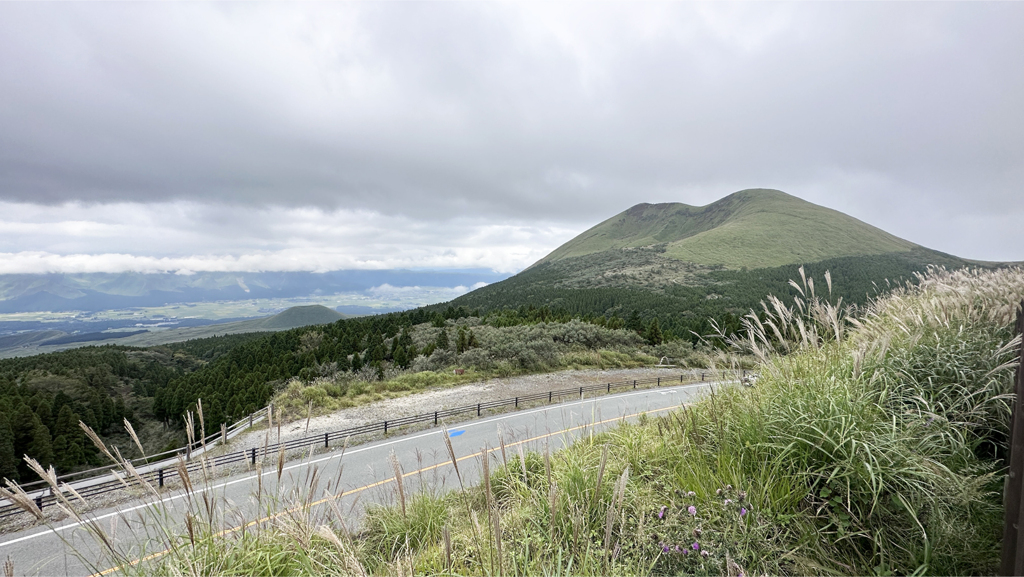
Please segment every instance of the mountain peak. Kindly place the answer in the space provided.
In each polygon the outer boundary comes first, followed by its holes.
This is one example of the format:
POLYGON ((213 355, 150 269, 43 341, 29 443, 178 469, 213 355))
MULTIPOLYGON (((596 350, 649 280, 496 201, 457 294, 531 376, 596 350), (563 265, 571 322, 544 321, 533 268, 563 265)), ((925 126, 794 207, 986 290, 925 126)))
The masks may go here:
POLYGON ((775 189, 746 189, 731 194, 705 206, 697 207, 681 203, 640 203, 586 231, 563 245, 536 264, 547 263, 608 251, 655 247, 667 258, 696 264, 732 268, 761 268, 821 261, 828 258, 883 254, 913 250, 916 245, 840 212, 817 205, 775 189))

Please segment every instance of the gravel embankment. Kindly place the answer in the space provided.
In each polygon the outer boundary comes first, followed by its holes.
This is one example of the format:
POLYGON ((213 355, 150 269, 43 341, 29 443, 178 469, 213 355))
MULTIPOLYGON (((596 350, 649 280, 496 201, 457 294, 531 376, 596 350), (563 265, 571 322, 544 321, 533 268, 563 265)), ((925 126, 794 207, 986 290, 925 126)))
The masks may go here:
MULTIPOLYGON (((676 368, 640 368, 636 369, 607 369, 568 370, 553 373, 501 378, 426 391, 355 407, 312 418, 307 429, 305 419, 289 422, 282 425, 280 438, 281 442, 391 419, 451 408, 574 387, 659 377, 676 377, 689 370, 676 368)), ((261 446, 266 440, 266 428, 243 434, 231 444, 235 447, 261 446)), ((278 442, 276 429, 271 436, 271 443, 278 442)))

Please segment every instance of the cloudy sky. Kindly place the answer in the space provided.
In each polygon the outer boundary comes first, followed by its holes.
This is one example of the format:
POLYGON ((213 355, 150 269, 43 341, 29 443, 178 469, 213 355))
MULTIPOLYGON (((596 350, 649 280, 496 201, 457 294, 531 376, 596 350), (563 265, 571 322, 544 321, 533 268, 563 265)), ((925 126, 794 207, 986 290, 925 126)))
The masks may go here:
POLYGON ((703 205, 742 188, 771 187, 850 214, 912 241, 967 258, 1024 261, 1024 3, 627 3, 5 3, 0 4, 0 273, 127 270, 317 270, 408 267, 521 269, 588 227, 637 203, 674 201, 703 205))

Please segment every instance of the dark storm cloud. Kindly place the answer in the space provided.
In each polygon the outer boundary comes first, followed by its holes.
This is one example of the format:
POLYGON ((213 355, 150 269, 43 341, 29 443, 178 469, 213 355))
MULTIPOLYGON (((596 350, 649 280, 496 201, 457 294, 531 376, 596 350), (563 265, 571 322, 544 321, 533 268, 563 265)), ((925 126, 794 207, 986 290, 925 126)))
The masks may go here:
POLYGON ((877 3, 725 4, 378 4, 6 3, 0 14, 0 200, 31 203, 195 201, 225 206, 315 206, 325 211, 355 209, 432 222, 451 215, 591 224, 637 202, 678 201, 701 205, 743 187, 773 187, 845 211, 922 244, 977 258, 1024 258, 995 250, 982 239, 950 242, 947 226, 977 226, 1017 209, 1024 170, 1024 34, 1024 4, 877 3))

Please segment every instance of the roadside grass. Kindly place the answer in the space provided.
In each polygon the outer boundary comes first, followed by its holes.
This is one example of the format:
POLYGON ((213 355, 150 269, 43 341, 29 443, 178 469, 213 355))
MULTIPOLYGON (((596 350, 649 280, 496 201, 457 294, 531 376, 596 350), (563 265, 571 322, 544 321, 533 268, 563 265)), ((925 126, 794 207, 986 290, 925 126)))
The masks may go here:
MULTIPOLYGON (((519 445, 481 451, 482 483, 467 487, 449 440, 444 440, 460 489, 443 494, 428 490, 410 496, 401 488, 404 475, 395 463, 396 504, 369 507, 358 531, 350 531, 334 500, 313 508, 313 495, 329 494, 312 472, 303 494, 255 496, 271 519, 235 531, 241 520, 227 519, 212 497, 190 497, 186 530, 158 515, 142 533, 167 552, 139 566, 125 552, 109 548, 110 562, 130 574, 195 575, 205 574, 254 575, 384 574, 591 575, 687 574, 708 575, 791 574, 839 575, 992 574, 997 568, 1002 526, 1001 496, 1018 340, 1010 326, 1024 287, 1024 270, 946 272, 940 268, 853 313, 815 293, 809 278, 798 285, 804 296, 790 306, 769 299, 760 315, 749 315, 744 339, 733 343, 738 350, 762 358, 761 376, 754 387, 723 387, 693 404, 663 416, 642 418, 600 434, 588 434, 558 453, 527 451, 519 445)), ((86 524, 102 546, 103 528, 86 524)), ((154 493, 154 512, 164 506, 154 493)))

